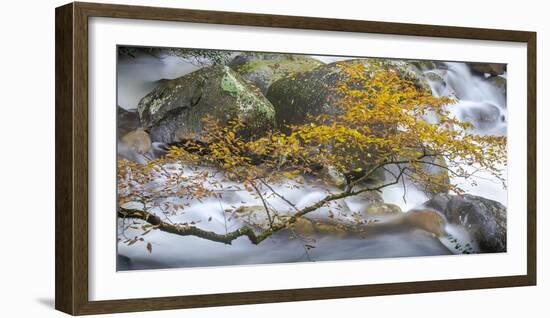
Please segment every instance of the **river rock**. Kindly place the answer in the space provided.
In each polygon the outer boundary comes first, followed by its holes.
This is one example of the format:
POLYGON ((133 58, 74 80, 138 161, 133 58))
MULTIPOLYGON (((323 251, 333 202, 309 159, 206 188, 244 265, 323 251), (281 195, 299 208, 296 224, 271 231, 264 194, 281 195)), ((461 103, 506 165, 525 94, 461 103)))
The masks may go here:
POLYGON ((488 103, 483 103, 478 105, 470 107, 462 111, 462 120, 471 123, 475 128, 480 129, 486 129, 494 126, 501 118, 501 112, 498 106, 488 103))
POLYGON ((289 229, 291 229, 295 233, 301 236, 311 236, 315 234, 316 233, 315 224, 309 219, 305 217, 298 217, 294 223, 290 225, 289 229))
MULTIPOLYGON (((332 166, 327 166, 316 172, 316 176, 326 183, 337 187, 341 189, 344 189, 347 183, 345 175, 341 173, 335 168, 332 166)), ((374 185, 379 183, 385 180, 385 173, 383 169, 378 169, 371 174, 368 178, 366 178, 362 184, 374 185)), ((348 174, 348 178, 351 180, 361 177, 367 169, 364 169, 348 174)), ((366 168, 370 168, 369 164, 366 168)), ((363 192, 366 193, 371 193, 369 192, 363 192)))
POLYGON ((409 60, 408 62, 417 68, 421 71, 426 71, 435 69, 437 66, 435 62, 430 60, 409 60))
POLYGON ((496 201, 473 195, 449 195, 441 194, 424 203, 425 206, 439 211, 444 214, 448 221, 455 224, 462 225, 472 236, 479 246, 482 252, 495 253, 506 252, 507 222, 507 210, 505 206, 496 201))
POLYGON ((270 208, 269 210, 269 218, 264 206, 260 205, 251 205, 249 206, 241 206, 234 210, 232 217, 237 219, 256 230, 261 231, 269 228, 269 221, 270 217, 273 222, 280 222, 285 220, 290 216, 289 212, 285 212, 281 213, 277 211, 270 208))
POLYGON ((248 53, 239 54, 228 63, 228 66, 234 69, 239 66, 247 63, 251 61, 266 60, 274 60, 281 59, 282 56, 291 54, 277 53, 255 52, 246 52, 248 53))
POLYGON ((442 88, 446 87, 447 84, 446 83, 442 76, 438 72, 434 71, 427 71, 427 72, 423 74, 425 75, 426 79, 433 83, 438 85, 442 87, 442 88))
POLYGON ((405 224, 407 228, 408 227, 414 229, 420 229, 432 234, 433 236, 440 237, 446 234, 445 228, 446 222, 445 217, 438 212, 430 209, 415 209, 403 214, 403 221, 397 223, 405 224))
POLYGON ((494 63, 468 63, 469 66, 472 71, 476 73, 483 74, 488 74, 492 76, 503 75, 506 71, 506 64, 494 63))
POLYGON ((311 70, 323 64, 322 62, 307 56, 288 54, 280 54, 246 53, 235 58, 231 65, 233 69, 245 79, 251 82, 258 87, 263 94, 267 94, 268 89, 273 82, 287 76, 311 70))
POLYGON ((373 202, 365 209, 364 213, 368 216, 382 216, 395 214, 402 213, 401 209, 398 205, 390 203, 378 202, 373 202))
POLYGON ((359 194, 348 197, 345 199, 348 204, 361 204, 363 207, 368 205, 372 203, 383 203, 383 198, 381 194, 379 192, 375 191, 367 191, 359 193, 359 194))
POLYGON ((279 126, 304 123, 308 115, 326 114, 331 115, 336 114, 340 111, 337 105, 339 96, 334 91, 337 87, 339 82, 346 77, 343 66, 359 63, 366 65, 366 71, 374 71, 378 69, 395 69, 405 78, 413 81, 419 87, 426 90, 430 89, 423 77, 414 66, 403 61, 371 59, 356 59, 332 63, 319 66, 311 70, 280 79, 271 85, 266 96, 274 106, 276 111, 276 121, 279 126))
POLYGON ((147 132, 145 132, 141 127, 135 130, 128 133, 121 138, 121 142, 128 147, 133 150, 140 154, 145 154, 150 152, 152 143, 150 138, 147 132))
POLYGON ((139 116, 136 110, 127 110, 117 105, 117 134, 119 138, 125 135, 131 131, 137 129, 140 125, 139 116))
POLYGON ((444 96, 449 95, 449 89, 445 80, 443 77, 446 71, 446 70, 435 69, 433 70, 429 70, 424 72, 425 79, 430 85, 435 96, 444 96))
POLYGON ((200 139, 200 133, 202 129, 202 119, 208 115, 218 120, 223 124, 229 120, 239 118, 246 124, 242 132, 243 136, 261 134, 274 126, 275 115, 273 107, 269 101, 262 95, 258 88, 251 84, 227 66, 215 65, 203 68, 175 79, 163 82, 139 102, 138 109, 141 124, 149 130, 153 141, 169 143, 180 140, 182 136, 188 137, 195 135, 200 139))
POLYGON ((445 194, 449 192, 450 186, 450 180, 447 162, 443 156, 437 156, 433 157, 428 157, 421 160, 426 162, 421 165, 422 173, 429 175, 429 180, 419 185, 426 195, 431 197, 437 194, 445 194))
POLYGON ((318 219, 313 221, 315 233, 322 236, 329 236, 335 238, 342 238, 348 236, 350 233, 349 229, 343 223, 330 222, 327 220, 318 219))
POLYGON ((119 159, 124 159, 136 162, 141 164, 145 164, 149 159, 155 157, 155 154, 151 140, 147 132, 141 128, 137 128, 123 136, 117 143, 117 154, 119 159))

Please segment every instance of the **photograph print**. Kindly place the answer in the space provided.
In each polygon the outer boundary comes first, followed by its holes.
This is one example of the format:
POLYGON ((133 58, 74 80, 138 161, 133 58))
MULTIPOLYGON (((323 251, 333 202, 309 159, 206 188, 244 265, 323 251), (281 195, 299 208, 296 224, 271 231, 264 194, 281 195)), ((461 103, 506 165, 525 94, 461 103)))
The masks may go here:
POLYGON ((484 61, 469 62, 399 59, 377 57, 335 56, 181 48, 117 46, 117 101, 111 107, 117 107, 117 271, 155 269, 356 260, 381 258, 441 256, 454 257, 474 257, 468 254, 507 252, 507 138, 506 65, 484 61))

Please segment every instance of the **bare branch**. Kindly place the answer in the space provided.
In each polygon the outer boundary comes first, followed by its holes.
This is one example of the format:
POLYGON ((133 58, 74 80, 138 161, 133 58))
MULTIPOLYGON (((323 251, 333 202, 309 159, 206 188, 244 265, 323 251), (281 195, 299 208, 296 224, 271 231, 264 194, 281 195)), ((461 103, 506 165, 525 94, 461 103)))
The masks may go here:
MULTIPOLYGON (((183 236, 195 236, 221 243, 230 244, 236 239, 242 236, 246 236, 254 244, 258 244, 274 233, 283 229, 296 222, 298 218, 318 209, 328 203, 354 194, 349 191, 344 191, 335 194, 331 194, 326 196, 321 200, 300 210, 284 222, 274 224, 268 229, 257 235, 250 227, 244 226, 236 230, 223 235, 210 231, 203 230, 194 226, 173 224, 168 223, 163 221, 157 216, 144 211, 119 207, 118 212, 118 217, 128 217, 141 219, 155 226, 160 230, 166 232, 183 236)), ((357 194, 365 191, 355 193, 357 194)))
POLYGON ((262 179, 259 179, 274 195, 278 197, 292 207, 295 211, 299 211, 295 204, 290 201, 283 196, 277 192, 266 182, 262 179))
POLYGON ((261 200, 267 215, 270 227, 273 225, 273 220, 270 213, 269 209, 265 200, 261 192, 254 182, 249 182, 249 184, 253 187, 255 191, 258 195, 261 200))

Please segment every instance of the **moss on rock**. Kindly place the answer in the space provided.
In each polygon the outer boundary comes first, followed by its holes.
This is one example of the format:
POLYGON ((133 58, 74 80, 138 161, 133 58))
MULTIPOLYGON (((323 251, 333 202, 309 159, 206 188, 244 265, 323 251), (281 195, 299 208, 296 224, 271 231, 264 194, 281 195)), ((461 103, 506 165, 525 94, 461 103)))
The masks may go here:
MULTIPOLYGON (((418 88, 430 92, 430 88, 424 78, 415 67, 405 61, 376 59, 369 58, 342 61, 319 66, 311 70, 285 77, 273 83, 268 90, 267 97, 275 107, 277 127, 284 131, 288 125, 306 123, 309 115, 315 116, 320 114, 335 115, 341 111, 339 104, 341 95, 335 91, 342 80, 346 79, 348 75, 345 70, 346 65, 363 64, 367 76, 379 70, 393 70, 399 73, 402 78, 412 81, 418 88)), ((372 160, 372 154, 369 150, 361 149, 349 149, 346 151, 360 151, 359 161, 355 167, 359 175, 372 168, 369 164, 372 160)), ((382 168, 366 182, 370 184, 376 184, 385 181, 385 175, 382 168)))
POLYGON ((429 80, 433 82, 436 82, 444 86, 446 85, 446 84, 442 76, 439 74, 435 72, 431 71, 425 73, 425 77, 429 80))
POLYGON ((335 114, 339 113, 338 100, 338 95, 334 92, 339 82, 347 76, 344 71, 343 66, 355 63, 360 63, 365 65, 366 72, 372 72, 378 69, 394 69, 405 79, 413 81, 418 88, 430 91, 430 87, 415 67, 405 61, 373 59, 369 58, 343 61, 322 65, 311 70, 283 78, 273 83, 270 87, 266 96, 275 107, 277 124, 281 126, 292 124, 304 123, 308 115, 329 114, 335 114))
POLYGON ((410 60, 408 62, 417 68, 421 71, 426 71, 436 69, 436 63, 432 61, 428 60, 410 60))
POLYGON ((240 58, 246 62, 232 66, 234 70, 247 80, 251 82, 259 88, 263 94, 266 94, 271 84, 276 81, 287 76, 311 70, 323 64, 322 62, 306 56, 286 54, 282 54, 250 55, 240 58))
POLYGON ((202 127, 202 119, 207 115, 217 119, 223 123, 231 119, 240 118, 245 122, 246 128, 242 133, 247 136, 261 134, 274 126, 275 115, 273 106, 261 93, 256 87, 245 80, 227 66, 216 65, 203 68, 173 80, 165 81, 141 100, 138 106, 138 111, 142 125, 150 131, 153 141, 172 142, 179 140, 182 135, 200 134, 202 127))

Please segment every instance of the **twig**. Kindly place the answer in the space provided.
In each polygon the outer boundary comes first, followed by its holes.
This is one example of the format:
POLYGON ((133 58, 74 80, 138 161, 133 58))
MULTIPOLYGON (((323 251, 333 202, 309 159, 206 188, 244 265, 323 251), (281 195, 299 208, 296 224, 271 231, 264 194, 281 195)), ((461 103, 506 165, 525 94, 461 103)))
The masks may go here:
POLYGON ((222 215, 224 219, 224 223, 225 233, 227 234, 228 231, 227 226, 227 221, 224 209, 220 198, 218 197, 217 197, 220 207, 222 215))
POLYGON ((271 192, 289 205, 294 209, 294 210, 299 211, 295 204, 290 201, 283 196, 281 195, 277 192, 266 182, 263 179, 259 179, 271 192))
POLYGON ((254 182, 249 182, 249 183, 254 189, 258 195, 261 200, 267 215, 270 226, 271 228, 273 225, 273 221, 270 214, 269 209, 263 196, 261 193, 261 192, 257 187, 254 182))

